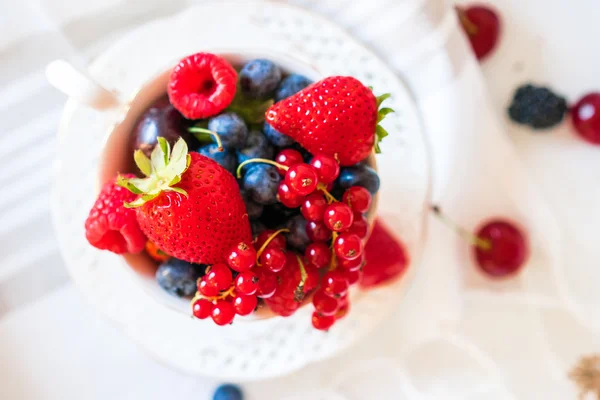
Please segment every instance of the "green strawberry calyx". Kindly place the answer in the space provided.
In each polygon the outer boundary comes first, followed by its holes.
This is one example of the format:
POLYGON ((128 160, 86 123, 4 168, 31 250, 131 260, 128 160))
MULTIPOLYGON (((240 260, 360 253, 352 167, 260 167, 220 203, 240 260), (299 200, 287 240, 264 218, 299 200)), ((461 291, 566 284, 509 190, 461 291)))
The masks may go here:
POLYGON ((151 153, 150 159, 140 150, 134 151, 134 160, 138 168, 146 176, 143 178, 126 178, 120 174, 117 178, 117 184, 127 189, 133 193, 140 196, 132 203, 124 202, 125 208, 134 208, 139 207, 157 197, 160 193, 168 191, 173 191, 181 194, 187 196, 187 192, 183 189, 175 186, 180 182, 183 174, 189 166, 191 161, 191 157, 188 153, 188 148, 186 142, 181 138, 173 145, 172 151, 168 141, 162 137, 158 137, 158 143, 151 153))
POLYGON ((376 97, 378 111, 377 114, 377 123, 376 127, 374 148, 376 153, 381 153, 380 144, 381 140, 390 134, 379 124, 388 114, 395 112, 392 108, 386 107, 380 108, 381 104, 392 95, 388 93, 381 95, 376 97))

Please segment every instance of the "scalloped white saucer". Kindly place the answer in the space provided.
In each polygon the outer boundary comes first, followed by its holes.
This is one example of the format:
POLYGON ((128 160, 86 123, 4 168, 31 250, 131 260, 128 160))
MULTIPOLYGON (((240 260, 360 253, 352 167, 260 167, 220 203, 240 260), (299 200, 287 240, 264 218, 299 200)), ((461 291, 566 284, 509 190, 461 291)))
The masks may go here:
POLYGON ((57 177, 53 203, 53 216, 62 252, 73 280, 93 305, 122 328, 137 343, 159 361, 187 373, 239 381, 257 380, 287 374, 312 362, 334 355, 366 335, 397 306, 419 261, 423 245, 430 192, 430 164, 426 140, 415 105, 406 87, 385 64, 334 24, 299 8, 269 3, 254 4, 221 2, 188 9, 179 15, 150 23, 135 30, 114 45, 90 66, 90 74, 103 86, 124 93, 132 93, 164 68, 166 62, 200 50, 241 48, 259 52, 263 49, 304 59, 325 75, 338 74, 352 75, 369 85, 392 93, 390 105, 397 110, 384 124, 391 134, 383 144, 384 154, 378 157, 379 172, 383 183, 380 194, 379 215, 402 241, 410 254, 411 262, 404 276, 392 284, 369 292, 357 293, 350 315, 325 334, 314 330, 310 327, 310 308, 306 307, 290 318, 276 318, 220 328, 207 321, 192 320, 158 302, 136 283, 122 258, 94 249, 85 242, 83 223, 94 198, 94 187, 100 150, 107 132, 119 118, 118 111, 99 112, 78 104, 73 99, 67 102, 59 131, 59 148, 56 166, 57 177), (228 20, 205 17, 227 12, 228 20))

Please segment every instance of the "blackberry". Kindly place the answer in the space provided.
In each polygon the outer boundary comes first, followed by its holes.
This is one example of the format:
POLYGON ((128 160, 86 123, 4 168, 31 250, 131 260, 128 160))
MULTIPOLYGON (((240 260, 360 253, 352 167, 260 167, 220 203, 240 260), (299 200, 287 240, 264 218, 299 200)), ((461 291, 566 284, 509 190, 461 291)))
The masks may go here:
POLYGON ((566 99, 554 93, 549 89, 544 87, 537 87, 531 84, 527 84, 518 88, 515 93, 511 104, 508 110, 509 117, 514 121, 518 123, 528 125, 535 129, 544 129, 552 127, 560 123, 563 119, 568 109, 566 99))

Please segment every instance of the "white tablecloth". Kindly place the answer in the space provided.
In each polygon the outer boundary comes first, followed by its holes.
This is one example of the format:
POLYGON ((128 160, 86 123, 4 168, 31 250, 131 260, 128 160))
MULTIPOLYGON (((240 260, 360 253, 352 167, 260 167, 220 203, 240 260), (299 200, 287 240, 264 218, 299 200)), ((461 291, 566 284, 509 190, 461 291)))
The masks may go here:
MULTIPOLYGON (((0 199, 0 241, 4 250, 0 256, 0 399, 151 399, 187 397, 208 398, 215 382, 183 376, 150 360, 114 327, 94 313, 69 281, 52 232, 49 210, 56 127, 65 98, 45 82, 43 68, 50 60, 61 57, 83 65, 131 28, 153 18, 174 13, 203 0, 94 0, 85 2, 58 0, 0 0, 0 147, 3 193, 0 199)), ((479 102, 491 102, 493 111, 484 118, 499 119, 498 130, 504 127, 503 111, 516 85, 526 81, 550 83, 571 100, 598 84, 596 46, 600 5, 597 1, 528 0, 493 0, 504 18, 504 36, 499 49, 482 67, 491 95, 489 100, 475 60, 457 56, 466 44, 445 12, 445 1, 389 0, 299 0, 291 2, 312 8, 336 20, 387 59, 409 83, 421 107, 438 157, 435 165, 444 165, 442 127, 436 124, 436 115, 447 114, 448 102, 461 97, 466 101, 457 107, 458 123, 474 129, 469 112, 480 115, 479 102), (445 46, 453 47, 449 54, 440 50, 445 46)), ((470 398, 574 399, 578 390, 566 375, 579 357, 596 352, 600 345, 597 335, 580 321, 594 312, 591 299, 582 295, 579 320, 564 306, 550 280, 534 270, 527 275, 527 302, 516 288, 492 287, 510 294, 496 299, 486 295, 490 285, 468 279, 467 266, 454 270, 451 279, 439 269, 443 261, 430 250, 423 268, 430 273, 430 281, 417 283, 412 302, 421 302, 423 318, 412 318, 428 337, 432 330, 444 333, 441 342, 433 339, 396 360, 421 395, 431 398, 468 398, 461 388, 469 387, 470 398), (476 380, 486 381, 480 389, 471 384, 476 380), (439 288, 440 297, 430 297, 439 288)), ((536 134, 509 124, 505 126, 514 146, 501 147, 527 166, 522 172, 532 181, 518 181, 540 196, 558 223, 562 253, 560 270, 593 268, 600 255, 594 230, 600 220, 597 202, 600 187, 595 180, 598 150, 575 140, 568 123, 553 132, 536 134)), ((411 309, 401 309, 395 327, 370 340, 381 341, 379 352, 358 344, 351 354, 307 368, 294 376, 245 386, 252 399, 280 399, 308 386, 316 390, 327 387, 352 399, 363 389, 375 394, 375 375, 362 361, 386 356, 385 347, 402 338, 411 309), (355 388, 354 395, 319 379, 319 371, 355 364, 365 385, 355 388)), ((436 200, 456 201, 454 182, 462 182, 438 168, 434 177, 436 200)), ((447 242, 452 236, 432 223, 432 243, 447 242)), ((379 385, 380 399, 393 394, 389 380, 379 385)), ((458 207, 456 212, 467 225, 477 222, 458 207)), ((596 287, 590 278, 586 290, 596 287)), ((585 285, 581 273, 577 285, 585 285)))

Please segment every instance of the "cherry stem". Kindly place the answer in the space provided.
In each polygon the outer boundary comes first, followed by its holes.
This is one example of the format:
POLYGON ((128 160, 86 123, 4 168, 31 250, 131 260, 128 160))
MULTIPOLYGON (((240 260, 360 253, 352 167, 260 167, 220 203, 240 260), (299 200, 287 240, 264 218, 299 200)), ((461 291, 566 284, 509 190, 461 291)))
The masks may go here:
POLYGON ((475 246, 485 251, 489 251, 492 247, 490 240, 483 239, 472 233, 464 228, 460 226, 443 214, 439 206, 435 205, 432 205, 431 208, 432 211, 438 218, 441 221, 450 228, 455 231, 465 240, 475 246))
POLYGON ((479 27, 472 22, 468 17, 463 9, 457 6, 458 7, 455 7, 460 21, 469 36, 473 36, 477 34, 479 31, 479 27))
POLYGON ((302 261, 300 256, 296 255, 297 261, 298 261, 301 275, 301 279, 295 291, 294 296, 295 301, 299 302, 303 301, 304 297, 304 290, 303 292, 304 285, 308 276, 304 265, 302 261))
POLYGON ((238 166, 236 173, 238 179, 242 177, 241 176, 242 168, 246 165, 253 163, 264 163, 272 165, 276 167, 285 171, 286 171, 290 168, 286 166, 278 163, 272 160, 261 158, 253 158, 255 159, 250 159, 243 162, 238 166))
POLYGON ((260 257, 263 252, 271 241, 279 234, 286 232, 286 233, 291 231, 287 228, 283 228, 278 230, 268 237, 267 239, 259 249, 257 252, 257 258, 256 260, 257 266, 261 266, 260 261, 260 257))
POLYGON ((221 151, 220 152, 224 150, 220 137, 217 133, 208 129, 203 128, 199 127, 191 127, 187 130, 191 133, 200 133, 207 134, 213 137, 215 140, 218 146, 218 151, 221 151))
POLYGON ((317 190, 318 188, 325 196, 328 202, 328 204, 339 201, 327 190, 327 186, 325 184, 321 183, 320 182, 317 186, 317 190))
POLYGON ((337 267, 336 259, 336 255, 334 249, 335 242, 337 238, 339 232, 333 231, 332 234, 331 254, 331 259, 330 264, 328 270, 330 271, 334 271, 337 267))

